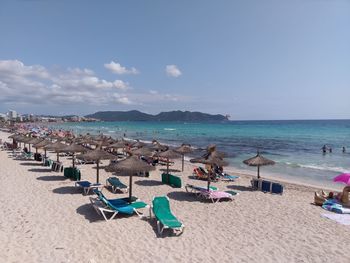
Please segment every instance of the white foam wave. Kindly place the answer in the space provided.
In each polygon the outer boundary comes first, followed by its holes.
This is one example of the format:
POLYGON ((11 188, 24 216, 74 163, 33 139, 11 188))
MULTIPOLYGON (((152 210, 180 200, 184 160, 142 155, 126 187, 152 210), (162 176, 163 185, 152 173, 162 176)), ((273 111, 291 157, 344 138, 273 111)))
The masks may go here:
POLYGON ((323 165, 324 166, 313 164, 301 164, 295 163, 285 162, 286 165, 296 168, 304 168, 318 170, 327 171, 331 171, 343 173, 348 171, 346 168, 342 167, 331 166, 323 165))

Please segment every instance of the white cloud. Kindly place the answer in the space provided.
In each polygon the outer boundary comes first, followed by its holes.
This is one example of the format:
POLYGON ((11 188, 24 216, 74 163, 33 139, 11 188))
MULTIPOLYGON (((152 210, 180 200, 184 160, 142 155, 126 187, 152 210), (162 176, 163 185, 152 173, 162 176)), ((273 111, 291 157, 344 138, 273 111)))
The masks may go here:
POLYGON ((126 90, 130 88, 129 83, 127 82, 125 82, 121 80, 115 80, 113 83, 115 88, 123 90, 126 90))
MULTIPOLYGON (((125 91, 130 87, 128 83, 121 80, 109 81, 98 77, 92 70, 88 69, 71 68, 58 70, 51 70, 39 65, 28 66, 17 60, 0 60, 0 102, 36 104, 48 104, 50 103, 58 105, 72 103, 79 103, 93 105, 102 105, 114 102, 113 98, 109 95, 116 89, 121 91, 125 91)), ((126 96, 119 98, 120 102, 124 104, 129 103, 126 96)))
POLYGON ((149 93, 154 95, 159 93, 157 92, 159 91, 154 90, 150 90, 149 93))
POLYGON ((98 107, 121 105, 154 105, 154 103, 163 103, 167 104, 188 102, 189 98, 183 95, 169 94, 163 94, 155 89, 151 89, 144 92, 141 92, 131 88, 129 83, 122 80, 108 80, 100 78, 94 71, 84 68, 68 68, 64 69, 56 67, 50 68, 38 65, 26 65, 20 61, 16 60, 0 60, 0 105, 5 103, 13 107, 23 105, 30 110, 30 106, 37 106, 42 107, 43 111, 48 106, 56 106, 63 109, 68 112, 73 108, 88 109, 92 111, 98 107))
POLYGON ((176 78, 182 75, 182 73, 176 65, 167 65, 165 70, 167 75, 171 77, 175 77, 176 78))
POLYGON ((128 105, 133 104, 135 104, 131 101, 130 101, 128 97, 125 96, 127 95, 123 95, 123 96, 117 93, 115 93, 113 94, 114 100, 115 102, 128 105))
POLYGON ((131 69, 127 69, 127 68, 123 66, 119 63, 112 61, 109 63, 104 64, 104 67, 109 70, 113 73, 121 75, 124 74, 137 74, 139 73, 137 69, 133 67, 131 69))

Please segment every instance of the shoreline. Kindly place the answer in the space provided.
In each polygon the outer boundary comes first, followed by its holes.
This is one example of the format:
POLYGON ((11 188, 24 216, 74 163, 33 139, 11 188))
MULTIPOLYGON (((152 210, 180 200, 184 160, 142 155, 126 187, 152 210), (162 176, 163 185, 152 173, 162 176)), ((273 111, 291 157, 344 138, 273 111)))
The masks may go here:
MULTIPOLYGON (((304 187, 309 188, 315 191, 321 190, 332 191, 341 191, 342 185, 339 185, 339 187, 332 186, 328 186, 323 184, 315 184, 299 181, 301 180, 293 179, 287 179, 281 178, 281 176, 268 173, 264 172, 263 176, 260 178, 270 180, 284 184, 295 187, 304 187)), ((256 177, 255 173, 251 171, 242 169, 238 169, 233 166, 228 166, 224 168, 228 173, 232 173, 236 175, 243 176, 243 177, 251 179, 256 177)), ((12 133, 8 131, 0 130, 0 133, 7 133, 9 135, 5 137, 7 138, 12 133)), ((40 125, 43 126, 44 123, 40 122, 34 122, 30 124, 40 125)), ((191 166, 195 167, 197 166, 191 163, 187 160, 184 162, 191 166)), ((0 137, 4 137, 1 134, 0 135, 0 137)), ((128 138, 131 139, 132 141, 132 138, 128 138)), ((144 140, 139 140, 142 141, 144 140)))

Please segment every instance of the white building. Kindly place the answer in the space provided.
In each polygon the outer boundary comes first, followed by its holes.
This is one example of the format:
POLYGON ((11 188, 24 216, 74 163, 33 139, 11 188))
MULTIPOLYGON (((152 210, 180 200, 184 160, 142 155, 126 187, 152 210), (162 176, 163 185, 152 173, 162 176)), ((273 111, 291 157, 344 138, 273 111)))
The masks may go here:
POLYGON ((0 120, 7 121, 8 118, 6 114, 4 114, 0 113, 0 120))
POLYGON ((17 115, 18 116, 16 111, 12 110, 9 110, 8 114, 8 118, 11 120, 13 120, 17 119, 17 115))

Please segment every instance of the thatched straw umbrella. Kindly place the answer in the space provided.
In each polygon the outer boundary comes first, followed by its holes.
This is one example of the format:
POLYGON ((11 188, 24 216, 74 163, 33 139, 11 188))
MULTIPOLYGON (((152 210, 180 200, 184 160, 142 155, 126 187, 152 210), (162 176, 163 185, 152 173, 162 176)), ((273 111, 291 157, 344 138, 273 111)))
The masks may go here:
POLYGON ((107 140, 95 140, 96 145, 100 148, 103 147, 105 147, 111 145, 111 141, 107 140))
POLYGON ((111 172, 124 173, 129 175, 129 202, 133 201, 132 200, 132 180, 133 174, 141 172, 148 172, 156 169, 152 166, 141 160, 135 156, 131 156, 123 160, 118 162, 110 165, 105 168, 106 172, 111 172))
POLYGON ((146 146, 146 143, 142 142, 139 140, 136 141, 136 142, 132 144, 132 147, 136 147, 139 148, 146 146))
POLYGON ((171 149, 168 150, 167 150, 163 152, 162 152, 155 154, 159 157, 162 157, 167 159, 167 173, 169 177, 169 159, 181 158, 181 154, 171 149))
POLYGON ((72 153, 72 166, 74 169, 75 165, 75 153, 84 153, 88 151, 88 149, 80 145, 76 144, 71 144, 62 149, 62 152, 72 153))
POLYGON ((256 166, 257 168, 257 177, 259 180, 260 176, 260 166, 274 165, 275 163, 275 162, 262 156, 259 151, 258 151, 256 156, 243 161, 243 163, 244 163, 249 166, 256 166))
POLYGON ((121 140, 114 142, 114 143, 107 146, 107 149, 112 149, 118 151, 116 150, 121 149, 123 150, 123 154, 125 149, 125 148, 127 144, 127 142, 123 140, 121 140))
POLYGON ((36 150, 36 155, 38 153, 38 149, 35 147, 34 146, 35 144, 39 143, 45 139, 39 138, 32 138, 32 139, 28 141, 29 146, 31 143, 33 146, 36 150))
POLYGON ((32 137, 23 136, 19 138, 19 142, 23 142, 25 148, 26 143, 27 145, 28 143, 29 148, 29 152, 31 152, 31 146, 29 142, 34 138, 32 137))
POLYGON ((43 147, 46 150, 51 150, 55 152, 56 152, 57 156, 57 162, 59 162, 59 153, 60 153, 62 149, 64 149, 67 145, 60 142, 54 142, 56 143, 52 143, 47 145, 43 147))
POLYGON ((142 148, 135 149, 130 151, 130 152, 132 155, 141 156, 152 156, 153 154, 153 153, 152 149, 151 149, 147 147, 140 147, 142 148))
POLYGON ((156 141, 150 146, 149 146, 152 150, 159 151, 164 151, 168 149, 169 147, 165 145, 160 144, 158 141, 156 141))
POLYGON ((127 143, 128 142, 126 142, 122 140, 118 141, 108 146, 107 148, 119 149, 120 148, 125 148, 125 147, 127 143))
POLYGON ((96 163, 96 170, 97 168, 96 179, 97 183, 99 183, 99 162, 102 160, 110 160, 117 159, 117 157, 103 150, 97 149, 95 149, 84 154, 78 155, 77 158, 79 159, 91 161, 95 161, 96 163))
POLYGON ((185 154, 193 152, 193 149, 190 144, 182 144, 181 146, 174 150, 177 152, 181 154, 182 156, 182 171, 184 171, 184 160, 185 154))
POLYGON ((45 153, 44 156, 45 159, 47 157, 46 153, 47 151, 44 147, 50 144, 52 144, 51 142, 47 140, 44 140, 38 143, 33 145, 34 148, 36 148, 36 150, 40 148, 43 148, 45 153))
MULTIPOLYGON (((207 149, 207 153, 203 155, 203 156, 199 158, 195 158, 190 160, 191 163, 200 163, 212 166, 216 165, 217 166, 224 167, 222 166, 227 166, 228 164, 229 163, 224 160, 223 161, 223 157, 219 157, 223 155, 223 153, 219 152, 216 151, 216 146, 214 145, 209 145, 207 149)), ((211 175, 212 171, 210 170, 209 169, 208 179, 207 188, 208 192, 210 189, 211 175)))
POLYGON ((13 134, 8 137, 8 138, 12 139, 12 143, 14 144, 18 141, 19 143, 18 138, 19 138, 22 136, 18 134, 13 134))

